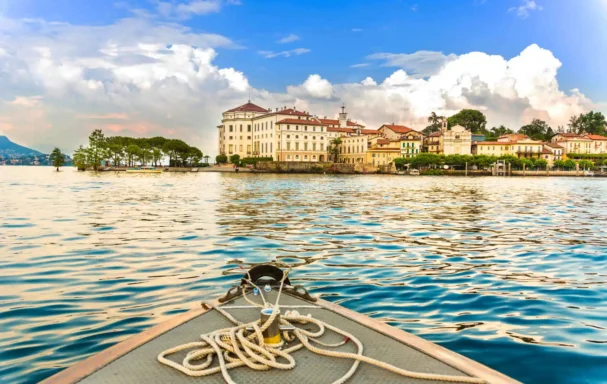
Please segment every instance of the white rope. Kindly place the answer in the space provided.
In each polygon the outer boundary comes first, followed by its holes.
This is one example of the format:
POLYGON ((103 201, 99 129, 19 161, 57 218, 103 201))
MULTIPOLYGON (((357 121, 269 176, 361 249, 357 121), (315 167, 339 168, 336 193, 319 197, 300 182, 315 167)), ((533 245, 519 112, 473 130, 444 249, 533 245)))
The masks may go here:
MULTIPOLYGON (((472 383, 476 384, 487 383, 483 380, 473 377, 444 375, 409 371, 363 355, 363 345, 356 337, 337 327, 314 318, 310 315, 304 316, 295 311, 287 311, 280 319, 281 324, 295 328, 292 335, 285 331, 283 339, 289 342, 298 339, 300 343, 282 350, 284 340, 278 345, 265 344, 262 332, 270 326, 279 312, 279 300, 286 277, 288 273, 284 273, 281 282, 275 305, 268 304, 259 289, 264 306, 249 300, 243 287, 243 296, 252 306, 266 308, 272 306, 272 314, 264 324, 259 320, 244 324, 237 320, 218 305, 207 304, 223 315, 235 325, 233 327, 225 328, 201 335, 202 342, 193 342, 177 346, 160 353, 157 358, 159 362, 175 369, 189 376, 198 377, 221 373, 227 384, 235 384, 228 371, 233 368, 247 366, 254 370, 263 371, 272 369, 289 370, 295 368, 296 362, 290 354, 303 348, 320 355, 355 360, 347 373, 332 384, 342 384, 353 376, 361 361, 409 378, 458 383, 472 383), (327 344, 317 339, 325 333, 325 328, 344 336, 344 341, 333 344, 327 344), (332 348, 346 344, 351 339, 357 347, 357 353, 350 353, 318 348, 310 342, 332 348), (167 356, 183 350, 190 350, 183 360, 182 364, 169 360, 167 356), (303 324, 312 323, 319 327, 316 332, 293 326, 293 323, 303 324), (210 368, 216 356, 220 365, 210 368), (246 328, 253 328, 252 332, 246 328)), ((247 282, 256 287, 250 280, 250 274, 247 282)))

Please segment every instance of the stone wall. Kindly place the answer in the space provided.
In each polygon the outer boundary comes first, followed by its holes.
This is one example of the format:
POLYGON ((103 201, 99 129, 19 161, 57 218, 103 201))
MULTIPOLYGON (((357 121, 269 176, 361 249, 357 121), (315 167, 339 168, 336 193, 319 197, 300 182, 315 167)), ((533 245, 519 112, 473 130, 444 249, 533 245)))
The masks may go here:
POLYGON ((321 173, 344 174, 369 173, 377 173, 378 171, 377 166, 372 166, 360 164, 334 163, 330 162, 258 162, 255 166, 255 170, 260 172, 283 173, 321 173))

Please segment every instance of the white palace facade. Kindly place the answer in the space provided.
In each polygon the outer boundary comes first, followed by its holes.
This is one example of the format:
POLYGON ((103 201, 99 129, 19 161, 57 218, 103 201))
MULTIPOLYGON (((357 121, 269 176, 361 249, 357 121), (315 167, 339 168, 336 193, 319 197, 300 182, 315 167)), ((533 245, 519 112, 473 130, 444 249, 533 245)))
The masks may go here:
POLYGON ((218 127, 219 131, 219 153, 229 157, 238 154, 240 158, 253 157, 271 157, 277 161, 294 161, 315 162, 328 160, 328 147, 333 139, 337 137, 360 133, 364 127, 349 120, 343 106, 338 119, 320 119, 305 111, 299 111, 295 108, 282 107, 274 110, 266 109, 250 102, 224 112, 222 122, 218 127))

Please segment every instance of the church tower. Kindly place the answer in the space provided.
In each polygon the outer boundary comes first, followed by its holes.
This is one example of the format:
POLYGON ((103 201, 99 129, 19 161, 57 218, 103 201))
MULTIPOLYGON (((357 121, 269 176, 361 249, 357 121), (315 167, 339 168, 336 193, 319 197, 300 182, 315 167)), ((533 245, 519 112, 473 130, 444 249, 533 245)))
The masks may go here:
POLYGON ((339 124, 340 128, 346 128, 347 126, 347 112, 345 112, 345 104, 342 104, 341 111, 339 114, 339 124))

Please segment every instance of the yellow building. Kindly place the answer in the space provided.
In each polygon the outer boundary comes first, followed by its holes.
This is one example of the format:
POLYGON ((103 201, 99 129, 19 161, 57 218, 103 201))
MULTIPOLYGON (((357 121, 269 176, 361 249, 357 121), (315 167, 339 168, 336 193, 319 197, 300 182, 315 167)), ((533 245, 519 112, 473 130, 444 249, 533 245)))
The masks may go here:
POLYGON ((401 157, 407 158, 416 156, 422 152, 423 143, 424 137, 422 133, 413 130, 404 134, 399 138, 401 149, 401 157))
POLYGON ((448 129, 446 120, 444 121, 441 130, 428 135, 424 140, 424 146, 427 152, 437 154, 453 155, 451 154, 470 155, 472 152, 472 133, 463 126, 457 125, 448 129))
POLYGON ((424 138, 424 147, 427 153, 439 154, 443 153, 443 136, 441 131, 437 131, 432 133, 424 138))
POLYGON ((367 151, 371 145, 371 140, 380 136, 377 130, 373 130, 359 129, 360 134, 356 134, 347 136, 341 136, 342 142, 339 149, 338 161, 348 163, 364 163, 366 160, 366 155, 367 151))
POLYGON ((514 141, 497 141, 491 142, 487 141, 475 142, 472 145, 472 154, 477 155, 490 155, 499 157, 500 156, 511 155, 520 158, 541 158, 544 150, 544 145, 542 142, 533 140, 525 136, 525 139, 514 141))
MULTIPOLYGON (((311 162, 326 161, 327 155, 325 145, 326 130, 323 124, 318 119, 310 117, 305 119, 291 118, 282 119, 276 123, 278 141, 276 147, 276 156, 273 158, 279 161, 296 161, 311 162)), ((265 144, 266 148, 262 148, 260 153, 272 153, 273 147, 270 141, 268 152, 267 143, 265 144)))
POLYGON ((591 140, 592 140, 591 147, 590 149, 592 154, 602 154, 607 153, 607 138, 606 136, 590 134, 586 134, 582 136, 584 137, 591 140))
POLYGON ((366 156, 366 163, 374 165, 387 165, 392 163, 397 158, 401 157, 401 151, 400 140, 391 140, 384 138, 375 138, 370 140, 370 146, 367 151, 366 156))

